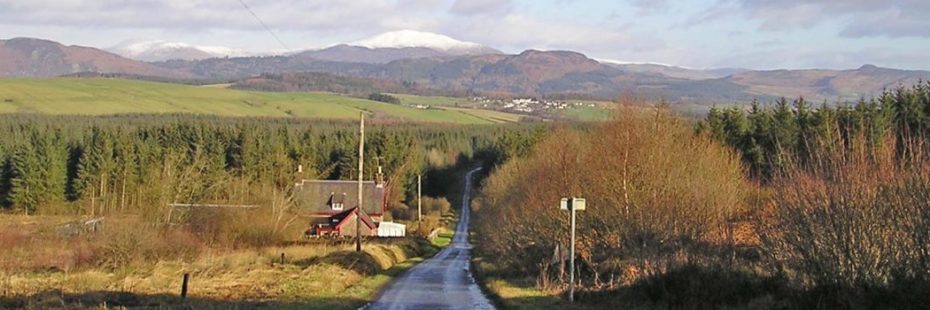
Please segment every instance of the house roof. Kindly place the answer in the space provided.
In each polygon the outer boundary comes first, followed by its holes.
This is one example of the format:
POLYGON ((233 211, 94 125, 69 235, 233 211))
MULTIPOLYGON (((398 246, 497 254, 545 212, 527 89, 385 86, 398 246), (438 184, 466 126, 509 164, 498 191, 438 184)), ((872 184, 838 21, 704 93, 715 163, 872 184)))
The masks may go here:
MULTIPOLYGON (((358 205, 358 185, 357 181, 341 180, 303 180, 297 184, 294 199, 297 208, 315 213, 324 214, 336 214, 353 208, 358 205), (343 210, 333 210, 332 203, 343 203, 343 210)), ((377 185, 372 181, 363 181, 363 210, 365 214, 375 214, 379 215, 383 213, 386 195, 386 188, 377 185)))
MULTIPOLYGON (((344 211, 333 216, 332 219, 338 223, 335 227, 340 228, 348 223, 344 220, 351 215, 355 213, 356 208, 352 208, 349 210, 344 211)), ((361 222, 362 222, 371 229, 377 228, 377 226, 374 222, 368 215, 367 213, 363 213, 361 217, 361 222)))

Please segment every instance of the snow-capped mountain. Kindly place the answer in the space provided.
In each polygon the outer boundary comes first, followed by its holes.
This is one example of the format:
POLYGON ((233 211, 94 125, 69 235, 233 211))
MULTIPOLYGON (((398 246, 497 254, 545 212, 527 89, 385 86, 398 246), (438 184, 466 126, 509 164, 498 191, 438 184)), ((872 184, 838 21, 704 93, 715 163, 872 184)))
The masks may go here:
POLYGON ((434 33, 408 30, 400 30, 381 34, 355 41, 328 47, 323 49, 306 51, 299 54, 301 56, 330 61, 364 63, 387 63, 395 60, 437 57, 468 56, 490 54, 502 54, 497 50, 477 43, 460 41, 444 35, 434 33))
POLYGON ((384 33, 352 42, 346 43, 346 45, 363 47, 371 49, 386 48, 426 48, 445 52, 449 54, 458 55, 467 55, 486 54, 490 52, 496 53, 500 52, 477 43, 472 42, 460 41, 444 35, 440 34, 410 30, 402 30, 384 33))
POLYGON ((221 46, 196 46, 181 42, 172 42, 160 40, 155 40, 151 41, 126 41, 106 50, 136 60, 153 62, 178 59, 185 60, 200 60, 214 57, 237 56, 242 56, 247 54, 241 51, 221 46))

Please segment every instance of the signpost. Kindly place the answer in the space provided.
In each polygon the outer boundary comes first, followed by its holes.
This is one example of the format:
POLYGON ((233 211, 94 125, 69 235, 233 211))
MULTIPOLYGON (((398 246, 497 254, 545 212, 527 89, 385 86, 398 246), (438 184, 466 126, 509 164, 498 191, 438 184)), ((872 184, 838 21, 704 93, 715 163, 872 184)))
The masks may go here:
POLYGON ((586 209, 586 202, 584 198, 577 198, 574 197, 570 198, 562 198, 560 202, 560 210, 571 211, 571 235, 570 258, 570 284, 569 301, 573 303, 574 299, 575 284, 574 281, 575 270, 574 272, 575 264, 574 262, 575 258, 575 237, 576 215, 576 211, 582 211, 586 209))

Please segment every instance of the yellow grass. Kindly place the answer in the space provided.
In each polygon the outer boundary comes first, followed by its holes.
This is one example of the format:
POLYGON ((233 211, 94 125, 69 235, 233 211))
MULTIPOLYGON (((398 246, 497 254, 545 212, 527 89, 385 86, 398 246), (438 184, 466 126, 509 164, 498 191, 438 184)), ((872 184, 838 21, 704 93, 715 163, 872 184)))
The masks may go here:
POLYGON ((25 306, 38 308, 55 307, 94 307, 105 304, 119 304, 120 296, 131 296, 128 306, 142 306, 153 304, 159 307, 176 307, 192 304, 197 308, 258 307, 286 307, 332 309, 352 309, 360 307, 374 298, 379 288, 421 259, 408 257, 401 244, 365 244, 361 255, 356 255, 352 244, 337 245, 311 244, 248 250, 231 251, 211 250, 194 261, 160 261, 152 265, 128 267, 116 270, 90 269, 68 272, 58 271, 50 272, 32 271, 28 272, 0 271, 0 308, 25 306), (185 302, 178 298, 183 273, 190 273, 189 299, 185 302), (281 252, 285 257, 285 263, 281 263, 281 252))

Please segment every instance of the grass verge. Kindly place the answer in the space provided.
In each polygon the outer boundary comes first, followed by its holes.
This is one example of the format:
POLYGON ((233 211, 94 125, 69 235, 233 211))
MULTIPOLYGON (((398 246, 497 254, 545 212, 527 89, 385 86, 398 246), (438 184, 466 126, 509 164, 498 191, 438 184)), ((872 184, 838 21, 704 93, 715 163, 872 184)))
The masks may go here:
POLYGON ((401 273, 435 252, 435 247, 421 240, 405 239, 367 242, 362 253, 354 252, 351 244, 335 245, 308 244, 224 253, 209 253, 192 262, 172 261, 160 261, 153 265, 132 266, 117 270, 89 269, 71 272, 34 272, 22 273, 0 270, 0 308, 27 308, 31 309, 62 308, 135 307, 216 309, 245 308, 355 309, 371 301, 379 289, 401 273), (188 299, 179 298, 180 281, 184 273, 189 273, 191 278, 188 299), (282 264, 281 257, 283 252, 285 259, 282 264))

